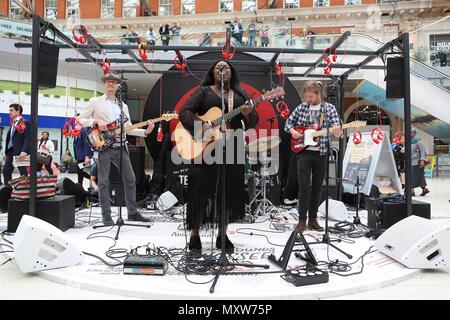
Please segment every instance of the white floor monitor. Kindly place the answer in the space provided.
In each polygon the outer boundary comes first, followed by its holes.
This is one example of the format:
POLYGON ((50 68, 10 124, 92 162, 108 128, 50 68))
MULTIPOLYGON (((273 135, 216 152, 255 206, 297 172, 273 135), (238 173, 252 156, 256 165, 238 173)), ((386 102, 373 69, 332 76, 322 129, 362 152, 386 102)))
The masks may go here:
POLYGON ((450 250, 450 226, 442 221, 430 220, 413 215, 398 222, 385 231, 377 240, 374 245, 379 251, 407 267, 415 269, 434 269, 449 268, 450 250))
POLYGON ((75 265, 81 262, 82 256, 82 252, 72 243, 71 243, 63 232, 54 226, 42 220, 28 215, 24 215, 21 220, 14 237, 14 250, 15 260, 20 270, 25 273, 65 267, 75 265))

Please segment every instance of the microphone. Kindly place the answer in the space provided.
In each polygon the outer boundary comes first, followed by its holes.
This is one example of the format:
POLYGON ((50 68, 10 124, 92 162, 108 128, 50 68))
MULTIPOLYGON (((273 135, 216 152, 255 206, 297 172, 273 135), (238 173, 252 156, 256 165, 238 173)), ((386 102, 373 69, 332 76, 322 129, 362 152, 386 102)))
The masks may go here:
POLYGON ((223 64, 219 66, 219 71, 222 72, 224 71, 225 65, 226 64, 223 64))

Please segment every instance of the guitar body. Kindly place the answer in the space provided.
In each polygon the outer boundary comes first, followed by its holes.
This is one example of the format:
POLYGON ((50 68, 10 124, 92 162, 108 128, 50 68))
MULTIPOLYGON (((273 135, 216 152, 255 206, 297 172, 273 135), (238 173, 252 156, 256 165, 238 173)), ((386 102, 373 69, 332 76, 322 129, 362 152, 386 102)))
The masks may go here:
POLYGON ((299 139, 297 139, 291 138, 291 150, 295 153, 297 153, 301 152, 310 146, 317 146, 319 145, 318 141, 318 137, 314 137, 313 134, 317 131, 314 129, 309 129, 308 127, 302 126, 296 126, 298 127, 293 128, 304 136, 299 139))
POLYGON ((87 140, 90 145, 94 151, 102 151, 108 148, 115 142, 116 136, 117 122, 115 122, 107 125, 108 131, 101 131, 97 125, 90 129, 87 135, 87 140))
MULTIPOLYGON (((201 141, 203 140, 196 141, 190 132, 184 128, 180 121, 175 129, 174 134, 175 141, 177 150, 180 155, 183 159, 188 160, 200 159, 204 151, 208 147, 212 147, 219 140, 221 135, 220 130, 220 126, 214 127, 214 133, 209 141, 201 141)), ((212 107, 202 116, 198 117, 204 121, 211 121, 219 118, 222 116, 222 112, 220 108, 216 107, 212 107)))

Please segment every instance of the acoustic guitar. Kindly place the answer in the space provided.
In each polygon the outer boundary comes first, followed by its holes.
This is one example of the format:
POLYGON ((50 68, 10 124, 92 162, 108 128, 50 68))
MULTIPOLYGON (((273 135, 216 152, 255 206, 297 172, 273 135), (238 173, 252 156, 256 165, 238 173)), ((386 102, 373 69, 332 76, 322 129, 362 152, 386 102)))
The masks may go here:
MULTIPOLYGON (((209 137, 201 136, 203 137, 194 137, 188 130, 184 128, 181 122, 176 126, 174 133, 174 138, 177 150, 181 157, 186 160, 192 160, 202 156, 204 150, 210 145, 218 141, 221 137, 220 128, 220 124, 222 117, 222 112, 220 107, 211 107, 204 115, 198 117, 202 120, 211 123, 213 132, 209 137)), ((272 100, 281 97, 285 95, 284 89, 282 87, 278 87, 268 92, 267 92, 255 99, 250 100, 247 105, 254 107, 264 100, 272 100)), ((245 104, 225 114, 224 117, 225 121, 228 121, 242 113, 245 104)))
MULTIPOLYGON (((291 137, 291 150, 295 153, 299 153, 303 151, 310 146, 319 146, 318 138, 327 134, 327 129, 317 130, 303 126, 298 126, 294 128, 294 129, 303 135, 300 139, 295 139, 291 137)), ((341 129, 353 128, 357 128, 361 127, 366 126, 366 121, 354 121, 343 125, 341 129)))
MULTIPOLYGON (((107 125, 107 131, 101 131, 97 124, 90 129, 87 135, 87 140, 90 145, 94 151, 101 151, 105 150, 111 146, 112 144, 116 142, 116 138, 120 133, 120 122, 116 121, 107 125)), ((166 113, 157 118, 151 120, 155 123, 162 121, 169 121, 173 119, 178 119, 178 114, 174 113, 166 113)), ((135 129, 144 127, 148 125, 147 120, 139 123, 129 126, 125 128, 125 132, 127 133, 135 129)))

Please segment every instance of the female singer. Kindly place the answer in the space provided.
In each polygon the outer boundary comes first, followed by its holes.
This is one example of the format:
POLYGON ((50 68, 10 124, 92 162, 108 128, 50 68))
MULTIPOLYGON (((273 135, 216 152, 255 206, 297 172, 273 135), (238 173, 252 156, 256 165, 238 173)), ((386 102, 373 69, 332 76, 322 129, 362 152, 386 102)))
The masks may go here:
MULTIPOLYGON (((233 222, 243 218, 245 209, 244 198, 244 179, 245 165, 237 163, 236 158, 237 152, 244 152, 244 150, 238 150, 237 138, 243 141, 242 130, 240 130, 241 134, 234 135, 235 143, 234 151, 235 155, 232 163, 226 161, 226 187, 226 210, 225 225, 221 226, 221 212, 222 208, 221 193, 222 187, 218 163, 210 164, 192 164, 189 177, 189 197, 187 205, 187 226, 191 232, 189 250, 195 254, 200 254, 202 248, 199 231, 202 224, 215 227, 219 221, 219 235, 216 241, 216 248, 221 249, 221 241, 225 241, 226 253, 234 253, 234 246, 228 238, 221 239, 221 230, 223 226, 226 235, 228 223, 233 222)), ((220 108, 222 104, 221 93, 221 73, 223 73, 225 107, 228 112, 245 104, 249 97, 241 87, 237 71, 228 61, 220 60, 215 62, 208 72, 200 87, 180 110, 179 118, 184 127, 194 135, 194 122, 198 121, 203 122, 196 115, 200 116, 205 114, 209 109, 215 106, 220 108)), ((245 106, 242 113, 229 121, 228 128, 235 130, 243 128, 242 123, 243 121, 246 129, 256 126, 258 117, 256 112, 251 106, 245 106)), ((207 133, 211 128, 210 123, 204 122, 199 126, 203 133, 207 133)))

